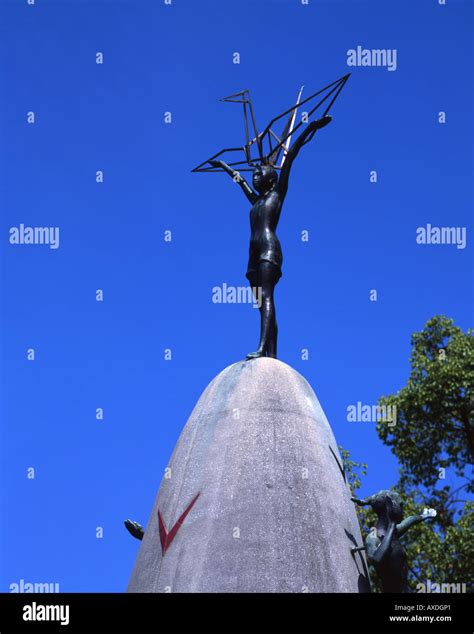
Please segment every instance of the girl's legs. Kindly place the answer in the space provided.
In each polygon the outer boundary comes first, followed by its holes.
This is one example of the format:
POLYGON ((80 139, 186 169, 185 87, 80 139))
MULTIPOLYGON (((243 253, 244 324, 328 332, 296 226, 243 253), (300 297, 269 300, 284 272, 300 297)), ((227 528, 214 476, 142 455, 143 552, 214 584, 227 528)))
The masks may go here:
MULTIPOLYGON (((277 352, 277 329, 276 316, 274 302, 274 288, 280 277, 280 272, 277 266, 270 262, 266 261, 259 262, 258 276, 251 283, 253 287, 256 280, 260 291, 261 305, 259 308, 261 317, 260 340, 258 350, 247 355, 248 359, 266 356, 276 358, 277 352)), ((258 292, 255 296, 258 297, 258 292)))

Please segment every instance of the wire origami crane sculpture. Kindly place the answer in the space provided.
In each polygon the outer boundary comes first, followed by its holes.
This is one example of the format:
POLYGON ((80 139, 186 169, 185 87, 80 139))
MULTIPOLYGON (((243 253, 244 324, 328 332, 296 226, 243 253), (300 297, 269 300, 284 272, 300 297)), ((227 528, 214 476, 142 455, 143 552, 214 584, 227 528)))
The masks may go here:
MULTIPOLYGON (((222 168, 213 166, 211 162, 228 155, 233 156, 235 160, 226 161, 229 166, 242 171, 253 171, 257 165, 270 165, 277 170, 281 170, 289 150, 292 136, 323 104, 327 105, 321 117, 326 117, 349 77, 349 73, 301 101, 303 87, 301 87, 296 103, 290 108, 272 119, 261 133, 258 132, 253 106, 249 90, 242 91, 221 99, 222 102, 239 103, 243 105, 243 112, 246 144, 240 147, 225 148, 194 168, 192 172, 210 172, 223 171, 222 168), (297 109, 311 102, 312 107, 301 121, 295 125, 297 109), (277 134, 274 129, 286 116, 288 118, 281 133, 277 134), (317 97, 321 98, 313 105, 317 97), (254 132, 251 139, 251 128, 254 132)), ((303 145, 309 142, 314 136, 315 130, 305 141, 303 145)))

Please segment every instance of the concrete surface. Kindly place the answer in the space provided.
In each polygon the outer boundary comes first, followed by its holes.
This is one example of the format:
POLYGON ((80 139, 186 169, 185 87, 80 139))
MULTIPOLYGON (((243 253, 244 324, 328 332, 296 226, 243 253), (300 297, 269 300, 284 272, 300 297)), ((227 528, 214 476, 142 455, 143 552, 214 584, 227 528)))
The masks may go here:
POLYGON ((130 579, 128 592, 367 592, 366 563, 362 555, 351 556, 350 547, 362 544, 356 513, 340 468, 342 462, 332 430, 311 387, 303 377, 289 366, 277 360, 263 358, 237 363, 225 369, 209 384, 196 405, 177 443, 169 464, 170 472, 163 478, 130 579), (163 556, 159 534, 158 507, 169 531, 198 493, 198 497, 163 556))

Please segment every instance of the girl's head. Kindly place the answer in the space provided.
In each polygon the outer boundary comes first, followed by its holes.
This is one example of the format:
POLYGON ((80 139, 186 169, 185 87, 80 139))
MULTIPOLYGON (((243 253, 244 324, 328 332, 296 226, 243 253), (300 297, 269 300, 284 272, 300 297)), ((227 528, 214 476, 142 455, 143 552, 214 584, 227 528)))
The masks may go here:
POLYGON ((271 190, 276 185, 278 178, 277 173, 273 166, 268 164, 263 164, 255 167, 253 174, 253 185, 255 189, 259 194, 263 194, 271 190))
POLYGON ((379 518, 384 515, 388 516, 389 520, 399 524, 403 517, 402 503, 400 495, 396 491, 390 490, 382 490, 367 499, 367 504, 368 502, 379 518))

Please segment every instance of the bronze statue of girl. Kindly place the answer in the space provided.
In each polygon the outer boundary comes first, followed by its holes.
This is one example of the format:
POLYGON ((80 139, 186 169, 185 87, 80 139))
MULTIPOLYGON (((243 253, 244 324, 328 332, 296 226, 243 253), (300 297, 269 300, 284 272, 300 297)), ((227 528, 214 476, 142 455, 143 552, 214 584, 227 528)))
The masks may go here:
POLYGON ((225 171, 240 186, 251 205, 250 216, 250 226, 251 230, 248 266, 246 276, 259 303, 261 320, 259 345, 256 351, 248 354, 247 360, 265 356, 277 358, 277 326, 274 302, 274 289, 280 278, 283 258, 281 247, 276 231, 283 203, 287 194, 289 175, 294 161, 303 145, 311 141, 317 131, 332 121, 328 113, 334 102, 349 78, 349 73, 301 101, 302 87, 296 104, 272 120, 260 134, 257 129, 250 95, 248 90, 227 97, 222 100, 243 105, 246 137, 245 146, 224 149, 196 167, 193 171, 225 171), (244 160, 227 163, 219 158, 223 153, 244 152, 244 160), (311 102, 311 107, 299 123, 295 125, 297 108, 311 102), (272 126, 290 115, 282 133, 276 134, 272 126), (326 107, 321 117, 308 123, 310 117, 326 101, 326 107), (253 171, 252 188, 242 176, 240 171, 253 171), (292 135, 304 124, 307 125, 291 145, 292 135), (258 157, 252 159, 252 152, 257 147, 258 157), (253 139, 250 134, 249 121, 253 126, 253 139), (276 165, 282 152, 281 164, 276 165), (320 101, 313 105, 318 96, 320 101))
POLYGON ((401 497, 395 490, 383 490, 365 499, 351 498, 354 503, 360 506, 371 506, 377 517, 376 526, 372 528, 365 541, 365 546, 351 549, 353 553, 360 550, 366 550, 369 562, 375 569, 381 582, 384 593, 402 593, 407 592, 407 586, 408 566, 406 553, 400 539, 412 526, 436 517, 436 510, 429 508, 424 508, 423 513, 403 519, 403 507, 401 497))
POLYGON ((279 175, 272 164, 259 164, 254 168, 252 181, 255 192, 239 172, 222 161, 209 160, 211 165, 222 169, 238 183, 252 206, 250 212, 250 226, 251 230, 248 266, 246 276, 257 297, 257 289, 261 289, 261 306, 259 307, 261 319, 259 346, 257 350, 248 354, 246 358, 251 359, 265 356, 277 358, 277 326, 274 302, 274 289, 282 274, 281 269, 283 257, 280 243, 276 234, 276 230, 288 187, 289 176, 292 165, 302 146, 315 131, 327 125, 332 120, 328 114, 320 119, 310 122, 289 149, 279 175))

